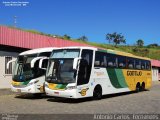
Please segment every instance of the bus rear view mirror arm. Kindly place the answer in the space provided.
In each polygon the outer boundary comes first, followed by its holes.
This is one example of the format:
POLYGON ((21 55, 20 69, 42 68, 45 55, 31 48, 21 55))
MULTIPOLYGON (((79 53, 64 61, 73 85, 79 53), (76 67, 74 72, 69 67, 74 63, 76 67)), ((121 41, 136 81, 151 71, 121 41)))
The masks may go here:
POLYGON ((43 68, 43 66, 44 60, 48 60, 50 58, 46 57, 43 57, 45 58, 41 58, 39 64, 39 68, 42 69, 46 70, 48 68, 43 68))
POLYGON ((43 57, 38 57, 34 58, 31 62, 31 68, 34 68, 34 63, 35 65, 36 61, 42 58, 45 58, 43 57))
POLYGON ((81 61, 81 58, 74 58, 73 63, 73 69, 76 70, 77 68, 77 66, 80 59, 81 61))
POLYGON ((11 63, 16 61, 16 59, 14 59, 9 61, 8 61, 7 65, 7 69, 9 69, 10 62, 11 63))

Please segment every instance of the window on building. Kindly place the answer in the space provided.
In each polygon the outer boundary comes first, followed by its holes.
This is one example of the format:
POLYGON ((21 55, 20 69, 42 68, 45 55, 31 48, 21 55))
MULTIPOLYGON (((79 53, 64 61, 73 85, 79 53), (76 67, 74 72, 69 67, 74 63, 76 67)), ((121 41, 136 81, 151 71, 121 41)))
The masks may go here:
POLYGON ((12 57, 5 57, 5 74, 12 74, 12 63, 9 64, 9 69, 7 69, 7 64, 11 59, 12 61, 12 57))

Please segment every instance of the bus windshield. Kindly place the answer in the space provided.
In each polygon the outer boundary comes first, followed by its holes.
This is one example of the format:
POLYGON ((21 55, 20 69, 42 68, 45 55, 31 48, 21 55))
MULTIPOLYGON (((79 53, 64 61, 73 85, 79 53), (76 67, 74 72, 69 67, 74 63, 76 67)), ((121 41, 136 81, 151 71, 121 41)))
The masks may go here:
POLYGON ((60 50, 54 50, 51 56, 51 60, 50 58, 49 63, 46 75, 46 81, 50 83, 62 84, 65 83, 74 83, 76 82, 75 78, 76 74, 76 70, 73 70, 73 62, 74 58, 78 57, 79 55, 80 50, 78 49, 62 49, 60 50))
POLYGON ((30 64, 32 60, 36 57, 37 57, 37 54, 32 54, 34 55, 19 56, 18 57, 14 67, 13 78, 13 80, 18 82, 22 82, 32 79, 36 77, 38 77, 45 74, 44 70, 39 69, 38 65, 39 63, 39 62, 38 60, 35 64, 35 67, 33 68, 32 69, 30 64))

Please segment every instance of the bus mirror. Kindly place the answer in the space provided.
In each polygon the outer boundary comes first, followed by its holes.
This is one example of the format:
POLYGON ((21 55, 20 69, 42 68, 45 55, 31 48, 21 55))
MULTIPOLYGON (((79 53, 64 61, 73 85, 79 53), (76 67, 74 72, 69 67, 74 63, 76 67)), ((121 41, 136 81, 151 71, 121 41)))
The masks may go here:
POLYGON ((33 59, 32 58, 31 64, 31 68, 34 68, 34 66, 37 60, 42 59, 40 58, 45 58, 43 57, 37 57, 33 59))
POLYGON ((7 65, 7 69, 9 69, 10 62, 11 63, 16 61, 16 59, 14 59, 9 61, 8 61, 7 65))
POLYGON ((48 62, 49 57, 48 59, 48 57, 43 57, 45 58, 40 59, 39 66, 40 69, 42 69, 46 70, 48 62))
POLYGON ((73 65, 73 69, 76 70, 77 68, 78 61, 82 58, 74 58, 73 65))

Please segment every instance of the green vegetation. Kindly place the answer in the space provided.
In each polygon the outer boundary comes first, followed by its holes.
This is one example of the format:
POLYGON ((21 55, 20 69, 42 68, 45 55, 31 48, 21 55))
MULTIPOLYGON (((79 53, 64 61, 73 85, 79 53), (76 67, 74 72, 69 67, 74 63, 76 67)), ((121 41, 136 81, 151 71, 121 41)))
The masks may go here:
POLYGON ((88 38, 85 36, 81 36, 81 37, 77 39, 84 42, 86 42, 88 41, 88 38))
POLYGON ((81 37, 76 39, 72 39, 69 35, 65 34, 64 36, 49 34, 45 34, 47 33, 40 32, 36 30, 25 30, 20 28, 16 28, 11 26, 6 26, 8 27, 25 31, 30 32, 35 34, 39 34, 44 35, 51 37, 58 38, 62 39, 67 40, 78 42, 85 44, 86 44, 100 48, 107 49, 109 49, 121 51, 131 53, 138 56, 147 57, 153 59, 155 59, 160 60, 160 46, 156 43, 151 44, 146 46, 144 46, 144 40, 140 39, 136 41, 135 39, 136 45, 133 46, 129 45, 122 45, 119 43, 125 43, 126 41, 124 37, 122 35, 115 32, 111 34, 106 34, 106 38, 108 41, 114 43, 112 44, 102 44, 93 42, 89 42, 87 37, 85 36, 81 36, 81 37))
POLYGON ((122 43, 124 43, 125 45, 126 41, 126 40, 123 35, 122 36, 120 32, 119 34, 115 32, 110 34, 109 32, 106 36, 106 40, 108 40, 110 44, 110 42, 111 42, 115 44, 115 47, 118 47, 116 46, 122 43))
POLYGON ((142 47, 144 45, 144 41, 141 39, 140 39, 136 41, 137 45, 137 46, 142 47))

